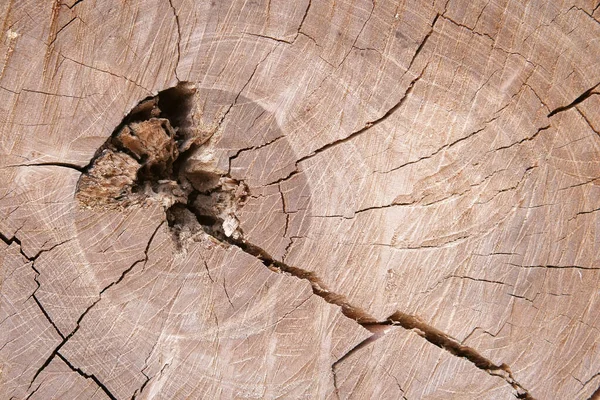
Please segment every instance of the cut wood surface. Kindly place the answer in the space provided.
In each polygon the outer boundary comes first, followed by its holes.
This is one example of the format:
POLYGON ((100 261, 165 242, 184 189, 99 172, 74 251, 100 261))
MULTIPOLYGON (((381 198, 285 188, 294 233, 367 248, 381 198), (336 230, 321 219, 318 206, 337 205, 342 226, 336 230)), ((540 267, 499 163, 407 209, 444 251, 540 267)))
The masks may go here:
POLYGON ((499 0, 387 1, 270 0, 4 1, 0 10, 0 399, 194 399, 198 398, 377 399, 600 399, 600 5, 597 0, 540 1, 499 0))

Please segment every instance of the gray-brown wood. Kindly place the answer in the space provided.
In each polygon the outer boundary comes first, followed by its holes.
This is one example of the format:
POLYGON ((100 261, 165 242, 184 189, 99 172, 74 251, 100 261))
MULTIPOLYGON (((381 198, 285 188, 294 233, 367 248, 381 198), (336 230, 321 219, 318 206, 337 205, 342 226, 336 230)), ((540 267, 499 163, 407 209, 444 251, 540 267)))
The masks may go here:
POLYGON ((597 0, 539 1, 496 0, 392 1, 263 0, 253 1, 3 1, 0 8, 0 399, 340 398, 345 399, 600 399, 600 5, 597 0), (114 131, 140 101, 173 87, 185 87, 191 97, 190 127, 178 127, 177 117, 160 115, 173 142, 160 136, 158 113, 145 117, 155 133, 114 131), (106 175, 87 167, 113 134, 122 135, 110 149, 127 161, 127 182, 103 192, 106 175), (148 159, 161 161, 168 171, 141 190, 133 182, 148 159), (203 207, 226 197, 231 204, 214 206, 220 231, 211 231, 198 214, 203 207), (145 150, 139 140, 162 144, 160 149, 145 150))

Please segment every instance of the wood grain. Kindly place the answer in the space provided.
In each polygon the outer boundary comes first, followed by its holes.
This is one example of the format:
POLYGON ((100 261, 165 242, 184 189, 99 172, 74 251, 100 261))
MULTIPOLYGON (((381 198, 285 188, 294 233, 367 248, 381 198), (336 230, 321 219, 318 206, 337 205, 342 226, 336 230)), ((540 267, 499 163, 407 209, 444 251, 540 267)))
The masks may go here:
POLYGON ((247 1, 29 1, 0 3, 0 384, 0 398, 33 399, 326 398, 361 399, 597 399, 600 395, 600 69, 600 6, 592 0, 392 1, 267 0, 247 1), (154 199, 114 208, 82 204, 75 194, 97 152, 136 104, 182 82, 195 89, 189 116, 198 145, 174 151, 171 142, 155 150, 174 158, 177 185, 196 173, 197 183, 217 177, 247 187, 248 193, 231 214, 243 237, 209 231, 193 216, 175 223, 167 218, 169 204, 154 199))

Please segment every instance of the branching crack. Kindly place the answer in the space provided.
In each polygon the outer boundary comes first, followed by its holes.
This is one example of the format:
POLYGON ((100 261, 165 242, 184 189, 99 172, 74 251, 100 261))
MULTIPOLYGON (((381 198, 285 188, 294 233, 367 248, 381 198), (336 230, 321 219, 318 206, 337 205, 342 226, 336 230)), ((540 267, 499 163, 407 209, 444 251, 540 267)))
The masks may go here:
POLYGON ((349 50, 344 56, 340 63, 339 63, 337 67, 339 68, 345 61, 354 48, 356 48, 356 44, 358 40, 362 34, 366 26, 370 20, 373 14, 376 5, 376 1, 374 0, 372 2, 372 6, 368 16, 361 27, 361 28, 355 38, 349 50))
POLYGON ((132 396, 131 400, 135 400, 139 394, 140 395, 143 392, 147 385, 150 381, 152 379, 157 375, 162 375, 166 367, 167 367, 171 364, 167 363, 166 363, 161 369, 158 373, 153 376, 150 376, 146 375, 146 373, 142 371, 142 373, 145 377, 146 379, 145 380, 140 387, 140 388, 136 389, 136 390, 132 396))
POLYGON ((55 42, 58 37, 59 33, 60 33, 66 28, 74 21, 77 19, 79 19, 80 18, 76 16, 74 17, 64 25, 54 34, 52 39, 48 45, 48 46, 52 46, 55 42))
POLYGON ((37 286, 33 293, 29 296, 34 299, 39 308, 46 319, 51 325, 63 341, 65 337, 54 322, 37 297, 36 293, 41 286, 38 277, 40 276, 40 272, 35 267, 35 262, 42 253, 48 252, 62 245, 71 241, 73 239, 69 239, 62 242, 58 243, 51 247, 47 249, 42 249, 36 254, 32 257, 27 257, 21 250, 21 254, 23 254, 31 263, 31 267, 35 273, 34 280, 37 286))
POLYGON ((307 35, 303 32, 301 32, 302 27, 307 17, 309 11, 312 4, 312 0, 309 0, 308 4, 303 15, 296 32, 292 40, 288 40, 267 35, 263 34, 254 33, 248 32, 243 32, 243 34, 250 36, 271 40, 273 41, 290 45, 295 43, 299 35, 301 34, 309 38, 314 42, 317 47, 320 47, 313 38, 307 35))
POLYGON ((406 101, 408 97, 413 90, 415 85, 422 77, 427 69, 427 64, 418 76, 411 81, 401 99, 389 109, 381 116, 374 120, 367 122, 362 128, 355 131, 346 137, 327 144, 313 151, 310 155, 301 158, 297 161, 299 163, 318 154, 338 145, 350 141, 363 134, 372 128, 382 123, 399 109, 406 101))
POLYGON ((223 242, 237 247, 248 254, 258 259, 267 267, 272 271, 281 272, 309 282, 312 288, 314 294, 322 298, 327 302, 340 307, 342 313, 347 317, 356 321, 361 324, 373 324, 376 320, 361 309, 351 304, 345 296, 332 292, 320 278, 314 273, 285 263, 275 259, 265 250, 241 238, 237 238, 228 237, 213 231, 214 237, 223 242))
POLYGON ((250 76, 239 91, 234 99, 234 100, 223 114, 216 125, 221 126, 226 117, 234 106, 236 105, 242 93, 250 83, 254 77, 257 71, 260 66, 272 53, 275 49, 271 49, 256 65, 253 70, 250 76))
POLYGON ((305 21, 307 17, 312 4, 312 0, 309 0, 303 16, 299 25, 297 29, 296 37, 294 38, 294 42, 295 41, 299 34, 303 33, 301 30, 305 21))
POLYGON ((65 337, 54 322, 39 300, 36 296, 36 292, 41 286, 38 280, 40 274, 38 270, 34 267, 34 262, 30 265, 36 274, 34 280, 37 286, 36 288, 30 297, 34 299, 39 308, 46 319, 51 325, 60 337, 61 337, 64 341, 65 337))
POLYGON ((68 9, 72 9, 77 5, 83 2, 85 0, 76 0, 73 4, 69 6, 70 5, 66 5, 68 9))
POLYGON ((232 161, 238 158, 244 152, 257 150, 270 145, 285 137, 284 135, 281 135, 265 143, 258 145, 244 148, 240 149, 233 155, 229 157, 229 174, 231 171, 231 167, 232 161))
POLYGON ((5 244, 9 246, 14 243, 18 245, 21 249, 20 251, 23 256, 28 259, 29 259, 23 252, 21 246, 21 241, 15 236, 14 235, 10 238, 9 238, 0 232, 0 238, 5 244))
POLYGON ((108 290, 111 287, 121 282, 125 277, 135 266, 141 262, 146 263, 148 260, 148 252, 155 236, 159 229, 164 223, 162 220, 158 225, 149 239, 145 249, 143 258, 135 261, 132 265, 123 272, 117 280, 112 282, 102 289, 99 294, 98 299, 89 306, 86 309, 77 320, 75 328, 66 336, 63 335, 54 324, 50 318, 45 312, 39 303, 38 304, 42 309, 49 320, 63 339, 59 345, 54 350, 36 372, 31 380, 29 387, 30 388, 41 373, 57 356, 65 361, 70 368, 86 378, 90 378, 96 382, 101 389, 112 399, 117 399, 108 390, 93 374, 91 375, 84 374, 81 370, 76 368, 66 360, 62 354, 60 354, 60 350, 75 334, 79 329, 81 325, 81 322, 91 309, 92 309, 99 303, 102 298, 102 294, 108 290))
MULTIPOLYGON (((211 226, 207 231, 215 238, 223 243, 235 246, 258 259, 273 272, 282 272, 300 279, 307 280, 311 285, 314 294, 322 298, 328 303, 338 306, 345 316, 355 321, 370 331, 375 333, 351 349, 332 365, 334 383, 337 393, 337 380, 336 369, 337 365, 346 359, 382 336, 381 330, 392 325, 398 325, 406 329, 413 330, 431 343, 446 350, 456 356, 465 358, 479 368, 493 376, 497 376, 503 379, 515 389, 517 398, 533 400, 533 398, 513 377, 507 364, 496 365, 468 346, 464 346, 441 331, 423 322, 417 317, 397 311, 384 322, 379 322, 365 311, 351 304, 345 296, 331 291, 321 279, 314 273, 274 259, 267 251, 254 244, 248 242, 242 238, 229 237, 217 231, 211 226)), ((481 279, 480 281, 503 284, 503 282, 491 281, 481 279)), ((480 280, 475 278, 463 277, 469 279, 480 280)))
POLYGON ((468 30, 474 34, 478 36, 486 38, 492 41, 492 43, 496 41, 489 35, 490 34, 477 32, 474 27, 472 28, 466 25, 457 22, 447 16, 443 14, 440 16, 446 20, 457 26, 468 30))

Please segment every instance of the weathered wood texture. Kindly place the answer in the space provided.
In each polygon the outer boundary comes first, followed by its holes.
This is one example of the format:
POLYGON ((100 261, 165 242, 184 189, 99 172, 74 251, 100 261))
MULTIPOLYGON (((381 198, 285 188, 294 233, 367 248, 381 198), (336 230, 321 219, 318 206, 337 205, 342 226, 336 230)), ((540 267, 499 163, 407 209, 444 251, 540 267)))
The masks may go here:
POLYGON ((350 398, 355 399, 591 399, 600 397, 600 7, 597 0, 542 1, 501 0, 387 1, 267 0, 23 1, 3 0, 0 9, 0 399, 350 398), (141 100, 181 81, 195 85, 194 128, 210 136, 210 145, 191 155, 188 162, 248 185, 249 197, 236 215, 247 242, 269 254, 269 261, 236 244, 203 237, 178 244, 160 201, 114 209, 83 207, 74 196, 82 171, 125 116, 141 100))

